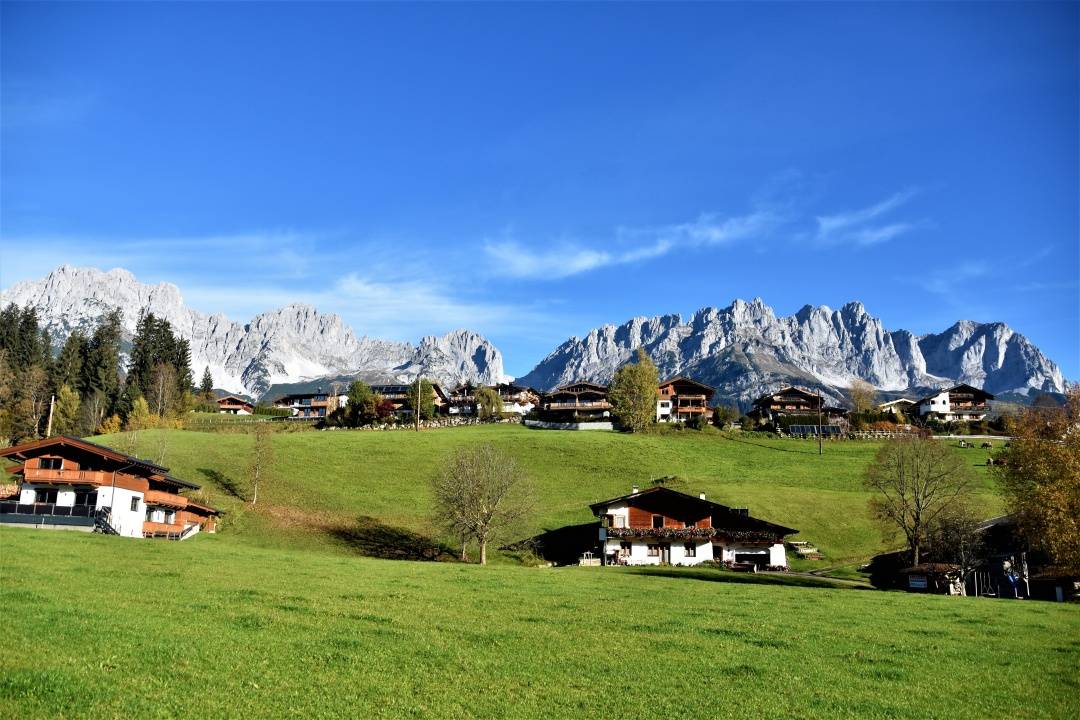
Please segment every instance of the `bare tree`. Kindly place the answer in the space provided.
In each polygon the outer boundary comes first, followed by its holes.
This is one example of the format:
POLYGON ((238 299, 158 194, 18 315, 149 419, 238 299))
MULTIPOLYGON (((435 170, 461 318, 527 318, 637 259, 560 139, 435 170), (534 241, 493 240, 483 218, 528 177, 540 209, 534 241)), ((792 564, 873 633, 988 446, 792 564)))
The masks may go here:
POLYGON ((272 441, 273 431, 268 421, 256 422, 254 429, 253 450, 250 466, 250 473, 253 488, 251 504, 255 506, 257 502, 260 483, 268 473, 273 460, 273 452, 272 441))
POLYGON ((151 410, 159 417, 164 417, 172 408, 176 400, 177 380, 176 370, 173 366, 166 363, 160 363, 155 367, 152 377, 148 400, 151 410))
POLYGON ((976 569, 982 560, 985 534, 982 525, 982 520, 970 503, 958 501, 940 515, 928 532, 928 542, 934 556, 937 560, 954 564, 959 568, 961 592, 966 595, 965 581, 976 569))
POLYGON ((942 515, 967 499, 971 492, 972 475, 966 461, 950 448, 930 438, 905 437, 889 441, 880 450, 867 470, 865 486, 876 494, 871 500, 872 511, 887 525, 895 525, 904 533, 911 553, 913 566, 920 563, 920 552, 926 541, 928 532, 942 515))
POLYGON ((861 379, 855 379, 850 383, 849 390, 853 405, 856 412, 865 412, 873 408, 876 395, 876 389, 873 385, 866 381, 861 379))
POLYGON ((526 476, 513 458, 488 444, 460 449, 450 457, 439 474, 433 478, 432 485, 437 523, 463 539, 463 548, 469 538, 475 539, 479 547, 481 565, 486 565, 488 545, 511 526, 529 513, 532 506, 531 490, 526 476))

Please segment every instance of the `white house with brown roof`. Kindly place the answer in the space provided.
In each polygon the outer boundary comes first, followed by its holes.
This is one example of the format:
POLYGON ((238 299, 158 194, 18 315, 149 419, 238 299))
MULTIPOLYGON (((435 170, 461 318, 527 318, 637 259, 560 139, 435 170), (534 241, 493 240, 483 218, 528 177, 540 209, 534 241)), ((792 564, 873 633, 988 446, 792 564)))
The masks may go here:
POLYGON ((601 520, 600 542, 605 564, 640 565, 660 564, 693 565, 712 560, 753 564, 762 568, 787 566, 784 537, 798 532, 793 529, 751 517, 746 509, 736 509, 706 500, 704 494, 693 496, 662 486, 639 490, 636 485, 631 493, 592 504, 589 509, 601 520))
POLYGON ((984 419, 990 412, 990 401, 994 399, 993 395, 982 390, 966 384, 961 384, 927 396, 918 401, 917 410, 920 417, 924 419, 934 419, 944 421, 976 421, 984 419))

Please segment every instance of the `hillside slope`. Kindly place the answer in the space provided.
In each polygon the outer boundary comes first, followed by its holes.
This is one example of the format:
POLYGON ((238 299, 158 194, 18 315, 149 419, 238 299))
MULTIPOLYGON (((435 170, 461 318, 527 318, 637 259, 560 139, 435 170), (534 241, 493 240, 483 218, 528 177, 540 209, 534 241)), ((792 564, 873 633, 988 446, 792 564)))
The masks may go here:
MULTIPOLYGON (((222 528, 262 545, 318 545, 391 555, 394 543, 421 545, 433 532, 428 481, 450 451, 486 441, 511 453, 526 470, 536 487, 538 503, 529 522, 513 531, 514 540, 565 525, 592 521, 588 504, 627 492, 634 483, 644 486, 656 477, 676 475, 685 482, 684 489, 732 506, 748 507, 753 515, 801 530, 799 538, 814 542, 827 554, 828 564, 867 558, 885 548, 880 529, 869 515, 861 477, 878 446, 862 442, 830 443, 820 458, 815 443, 795 440, 730 440, 717 433, 682 432, 661 435, 536 431, 513 425, 490 425, 445 429, 420 433, 345 431, 279 433, 274 435, 275 469, 259 490, 259 504, 254 510, 244 501, 251 495, 246 470, 252 447, 251 435, 181 431, 140 432, 140 454, 156 460, 165 447, 163 461, 177 476, 205 485, 211 499, 229 511, 222 528)), ((989 514, 1000 506, 992 483, 980 465, 983 500, 989 514)), ((969 450, 973 465, 985 461, 985 451, 969 450)), ((99 442, 121 444, 122 438, 105 436, 99 442)))

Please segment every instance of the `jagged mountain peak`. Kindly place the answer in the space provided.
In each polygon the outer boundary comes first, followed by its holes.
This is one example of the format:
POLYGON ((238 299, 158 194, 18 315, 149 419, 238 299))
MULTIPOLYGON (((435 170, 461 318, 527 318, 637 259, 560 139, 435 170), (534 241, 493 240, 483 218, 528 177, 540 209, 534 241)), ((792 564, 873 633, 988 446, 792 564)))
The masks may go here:
POLYGON ((410 343, 358 337, 337 313, 321 313, 311 304, 295 303, 261 313, 245 324, 236 323, 221 314, 206 315, 185 306, 178 286, 165 282, 154 285, 141 283, 126 269, 103 270, 61 265, 41 280, 20 282, 0 294, 0 307, 12 303, 35 306, 42 324, 58 346, 76 327, 89 331, 107 311, 117 307, 122 311, 124 327, 130 339, 140 314, 147 311, 169 321, 177 333, 191 343, 193 371, 198 375, 204 366, 210 367, 217 388, 258 396, 274 383, 298 382, 329 376, 381 373, 406 382, 421 373, 448 383, 467 381, 492 383, 503 379, 502 355, 481 335, 464 329, 424 339, 416 348, 410 343))
POLYGON ((853 380, 863 378, 885 392, 916 392, 957 382, 976 384, 996 393, 1063 392, 1064 380, 1059 369, 1030 342, 1003 323, 979 324, 963 320, 940 334, 917 336, 905 330, 890 331, 858 301, 847 302, 838 311, 825 306, 805 305, 789 317, 780 317, 758 297, 749 302, 737 299, 725 308, 701 308, 684 324, 677 314, 634 319, 618 327, 627 331, 613 334, 608 324, 589 333, 585 339, 572 338, 558 347, 519 381, 545 389, 580 378, 606 383, 639 346, 649 353, 662 375, 686 374, 717 387, 719 396, 745 404, 755 397, 790 383, 818 388, 838 403, 853 380), (641 326, 654 329, 653 333, 628 332, 641 326))

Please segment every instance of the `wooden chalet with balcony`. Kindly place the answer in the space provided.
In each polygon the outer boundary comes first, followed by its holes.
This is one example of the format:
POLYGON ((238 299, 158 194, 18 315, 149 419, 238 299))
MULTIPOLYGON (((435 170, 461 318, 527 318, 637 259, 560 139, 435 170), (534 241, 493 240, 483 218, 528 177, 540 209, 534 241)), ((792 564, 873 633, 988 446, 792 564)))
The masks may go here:
POLYGON ((498 383, 492 387, 498 394, 503 403, 502 412, 525 415, 535 408, 540 401, 540 395, 530 387, 516 385, 512 383, 498 383))
POLYGON ((292 412, 288 419, 299 420, 318 420, 325 419, 331 410, 331 396, 320 388, 312 392, 287 394, 276 399, 273 403, 275 408, 288 409, 292 412))
POLYGON ((251 403, 240 397, 233 395, 227 395, 217 399, 218 410, 219 414, 245 415, 249 415, 253 413, 254 407, 251 403))
POLYGON ((706 500, 704 493, 694 496, 659 485, 640 491, 636 485, 631 493, 592 504, 590 510, 600 520, 599 539, 601 554, 605 564, 636 565, 664 564, 693 565, 712 560, 749 564, 761 568, 787 566, 784 538, 797 532, 793 529, 751 517, 747 509, 736 509, 706 500))
POLYGON ((714 392, 712 387, 683 376, 678 376, 660 383, 658 390, 658 396, 656 410, 656 422, 686 422, 708 414, 709 410, 708 403, 714 392))
POLYGON ((789 415, 816 415, 819 409, 824 407, 822 396, 794 387, 788 387, 779 391, 761 396, 754 401, 748 416, 762 422, 772 422, 778 417, 789 415))
POLYGON ((170 475, 166 467, 117 452, 107 447, 69 436, 57 436, 0 450, 0 456, 17 463, 6 470, 17 479, 18 495, 0 502, 0 524, 102 532, 130 537, 161 537, 185 539, 201 531, 214 532, 220 510, 181 494, 185 490, 197 490, 200 486, 170 475))
POLYGON ((966 384, 961 384, 920 399, 917 404, 917 412, 923 420, 956 421, 966 422, 983 420, 990 412, 990 401, 994 399, 994 395, 966 384))
POLYGON ((471 383, 463 383, 450 390, 447 394, 445 407, 448 414, 452 416, 473 416, 477 414, 477 403, 476 394, 477 386, 471 383))
POLYGON ((555 422, 584 422, 610 419, 612 406, 607 398, 607 386, 584 381, 578 381, 558 387, 543 396, 540 402, 540 413, 543 418, 555 422))

